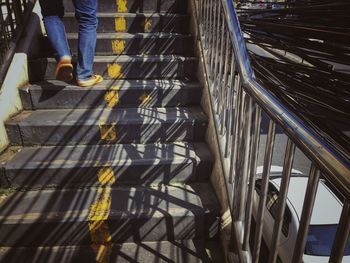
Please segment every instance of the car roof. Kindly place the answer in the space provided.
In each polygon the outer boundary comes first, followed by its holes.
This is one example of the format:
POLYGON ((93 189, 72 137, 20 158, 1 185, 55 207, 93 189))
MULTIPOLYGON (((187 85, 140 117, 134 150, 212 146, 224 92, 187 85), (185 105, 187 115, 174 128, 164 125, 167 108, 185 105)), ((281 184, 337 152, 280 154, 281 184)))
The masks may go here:
MULTIPOLYGON (((323 180, 320 180, 318 187, 314 206, 310 224, 315 225, 334 224, 338 224, 342 208, 342 204, 325 184, 323 180)), ((288 200, 292 205, 300 221, 306 188, 307 187, 308 177, 302 176, 292 176, 290 180, 288 195, 288 200)), ((281 181, 281 177, 270 179, 278 189, 280 185, 281 181)))

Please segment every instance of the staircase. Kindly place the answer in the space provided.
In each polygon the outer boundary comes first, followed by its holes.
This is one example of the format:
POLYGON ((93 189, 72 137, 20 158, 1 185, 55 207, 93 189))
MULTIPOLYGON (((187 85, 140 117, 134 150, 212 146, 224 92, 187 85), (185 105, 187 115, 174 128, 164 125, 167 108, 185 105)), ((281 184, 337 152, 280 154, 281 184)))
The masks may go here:
MULTIPOLYGON (((7 122, 6 126, 12 145, 0 158, 0 184, 5 189, 0 197, 0 262, 220 262, 224 262, 219 240, 220 206, 210 182, 213 165, 213 157, 204 141, 208 119, 200 107, 201 85, 195 78, 198 60, 193 53, 193 39, 190 33, 190 18, 187 12, 186 0, 99 0, 99 26, 94 71, 104 76, 104 82, 90 88, 81 88, 69 83, 54 80, 55 61, 50 56, 52 52, 46 39, 42 41, 42 57, 29 62, 29 72, 31 84, 19 89, 24 111, 7 122)), ((77 42, 77 27, 71 2, 67 0, 65 22, 70 46, 75 54, 77 42)))

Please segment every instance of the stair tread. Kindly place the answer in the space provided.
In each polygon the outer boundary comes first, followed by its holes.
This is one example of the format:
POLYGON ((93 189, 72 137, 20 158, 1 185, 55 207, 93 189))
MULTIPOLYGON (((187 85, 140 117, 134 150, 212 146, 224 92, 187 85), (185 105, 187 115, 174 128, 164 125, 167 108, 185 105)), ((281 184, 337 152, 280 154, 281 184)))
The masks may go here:
POLYGON ((200 107, 174 107, 172 108, 118 108, 114 109, 108 108, 82 109, 50 109, 31 111, 24 111, 18 115, 9 120, 6 124, 9 125, 32 126, 41 125, 49 126, 54 125, 91 125, 105 123, 127 124, 131 122, 136 123, 143 123, 147 122, 158 123, 163 123, 191 121, 195 120, 200 121, 207 121, 207 117, 200 107))
MULTIPOLYGON (((117 86, 119 90, 123 90, 138 89, 144 87, 155 87, 163 89, 173 89, 177 86, 184 87, 196 87, 200 88, 201 84, 197 81, 168 80, 164 79, 158 80, 105 80, 89 88, 88 90, 108 90, 113 86, 117 86)), ((26 85, 20 88, 22 90, 33 89, 52 88, 56 87, 62 89, 62 88, 74 90, 85 91, 87 90, 74 84, 71 84, 63 81, 55 80, 46 80, 44 81, 40 81, 32 84, 26 85)))
POLYGON ((211 152, 205 143, 195 143, 178 142, 166 144, 162 143, 148 144, 125 144, 103 145, 88 145, 66 146, 53 146, 14 148, 7 150, 13 154, 2 160, 4 169, 38 169, 43 168, 48 169, 73 167, 98 166, 102 166, 107 163, 110 166, 131 163, 134 165, 148 163, 155 164, 163 162, 171 162, 182 163, 186 159, 194 160, 198 162, 201 160, 212 160, 211 152))
MULTIPOLYGON (((97 16, 100 17, 110 17, 115 18, 113 17, 118 17, 122 16, 123 17, 172 17, 170 18, 177 17, 189 17, 189 14, 173 13, 129 13, 108 12, 97 12, 97 16)), ((74 17, 75 19, 75 13, 73 12, 65 12, 65 17, 74 17)))
MULTIPOLYGON (((208 214, 208 213, 219 214, 220 210, 220 206, 211 186, 207 183, 196 183, 191 185, 175 186, 139 187, 114 186, 107 191, 111 201, 108 210, 108 220, 124 218, 158 218, 178 216, 196 216, 208 214)), ((104 193, 101 193, 101 188, 95 187, 91 187, 87 189, 53 189, 47 190, 15 192, 1 200, 0 221, 1 225, 12 224, 27 224, 41 222, 59 222, 64 221, 85 222, 91 220, 91 206, 100 200, 104 198, 104 193)))
MULTIPOLYGON (((137 262, 141 263, 158 262, 161 260, 168 262, 187 263, 214 262, 220 263, 224 262, 222 249, 218 240, 207 241, 191 240, 184 240, 182 241, 140 242, 136 243, 126 243, 115 245, 111 244, 111 253, 108 262, 137 262)), ((41 247, 37 248, 27 247, 4 247, 0 248, 0 260, 6 262, 26 263, 32 259, 41 259, 37 262, 53 263, 57 262, 57 258, 64 258, 66 262, 81 262, 96 263, 96 256, 91 246, 56 246, 54 247, 41 247)))
MULTIPOLYGON (((98 33, 97 36, 97 40, 100 39, 111 38, 109 39, 120 38, 130 39, 141 38, 175 38, 173 37, 182 38, 188 38, 193 36, 189 34, 171 33, 164 32, 144 33, 119 33, 113 32, 115 33, 98 33)), ((78 33, 68 33, 66 34, 68 39, 78 39, 78 33)))
MULTIPOLYGON (((128 62, 146 62, 171 61, 190 61, 188 60, 196 61, 197 59, 198 58, 189 56, 171 55, 145 55, 141 54, 143 55, 115 55, 95 56, 94 59, 94 63, 105 62, 109 63, 128 62)), ((50 58, 45 58, 49 62, 55 63, 56 65, 56 61, 55 58, 54 58, 48 57, 50 58)), ((38 59, 42 59, 44 58, 39 58, 37 59, 33 59, 32 61, 38 60, 38 59)))

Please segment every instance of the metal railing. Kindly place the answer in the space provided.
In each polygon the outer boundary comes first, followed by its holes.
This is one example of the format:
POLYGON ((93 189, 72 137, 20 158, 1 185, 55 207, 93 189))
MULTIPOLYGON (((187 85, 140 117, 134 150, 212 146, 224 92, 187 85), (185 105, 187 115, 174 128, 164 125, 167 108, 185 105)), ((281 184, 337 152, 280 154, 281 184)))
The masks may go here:
POLYGON ((244 39, 241 31, 232 0, 196 0, 196 15, 199 28, 200 39, 211 100, 224 171, 227 179, 232 185, 232 194, 231 213, 233 222, 232 227, 232 241, 241 262, 258 262, 262 243, 263 228, 267 194, 277 126, 281 128, 288 139, 285 150, 277 213, 273 229, 272 241, 270 245, 269 262, 278 262, 278 249, 292 168, 296 148, 302 151, 312 162, 295 245, 291 262, 302 262, 310 222, 317 189, 321 178, 332 185, 342 197, 343 205, 339 223, 330 258, 330 262, 341 262, 348 239, 350 226, 350 161, 339 153, 275 98, 270 92, 255 81, 244 39), (268 128, 263 160, 260 195, 256 217, 255 235, 251 238, 253 203, 255 196, 255 186, 258 162, 258 155, 261 145, 260 140, 262 128, 262 115, 268 116, 268 128))
POLYGON ((29 9, 27 8, 29 0, 0 0, 1 9, 0 20, 0 82, 0 86, 1 86, 15 51, 16 44, 23 30, 22 27, 24 25, 29 12, 25 12, 29 9))

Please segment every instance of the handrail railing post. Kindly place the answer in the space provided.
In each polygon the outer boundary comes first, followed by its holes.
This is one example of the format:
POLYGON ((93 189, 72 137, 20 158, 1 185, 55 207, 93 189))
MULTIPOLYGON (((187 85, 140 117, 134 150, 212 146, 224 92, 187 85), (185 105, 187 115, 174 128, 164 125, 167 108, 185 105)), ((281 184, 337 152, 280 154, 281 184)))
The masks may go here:
POLYGON ((22 35, 26 23, 29 19, 36 0, 3 0, 6 2, 2 2, 6 7, 6 11, 1 7, 0 14, 1 18, 0 19, 0 90, 5 77, 15 52, 16 46, 22 35), (31 2, 31 5, 27 4, 31 2), (5 15, 4 11, 7 12, 5 15))
POLYGON ((302 259, 307 239, 308 229, 312 214, 315 199, 319 181, 320 177, 320 171, 313 165, 311 169, 307 186, 305 196, 299 227, 295 246, 293 256, 292 262, 302 262, 302 259))
POLYGON ((232 0, 200 0, 197 18, 199 22, 199 34, 203 49, 204 65, 208 83, 210 100, 223 170, 227 180, 231 185, 227 184, 227 192, 232 191, 233 197, 230 201, 231 216, 233 220, 231 238, 238 250, 238 256, 242 262, 246 259, 244 255, 249 255, 249 261, 257 262, 259 258, 266 203, 266 193, 268 186, 277 125, 288 138, 281 180, 279 187, 278 207, 274 225, 272 247, 275 251, 270 255, 269 262, 277 262, 279 237, 282 231, 283 219, 295 149, 299 149, 311 160, 312 166, 302 217, 299 228, 297 244, 294 251, 294 262, 302 261, 306 237, 316 191, 321 172, 323 179, 336 186, 345 199, 342 216, 333 248, 331 258, 335 263, 341 260, 349 226, 345 219, 349 216, 350 188, 350 161, 335 149, 307 124, 303 122, 264 87, 257 82, 249 59, 249 55, 232 0), (261 195, 255 200, 255 185, 260 144, 262 115, 269 120, 269 127, 263 164, 261 195), (252 215, 257 222, 253 248, 250 250, 251 227, 252 215), (260 204, 252 206, 258 199, 260 204))

